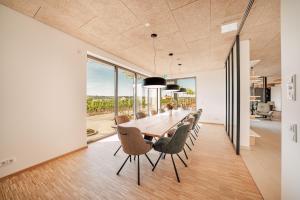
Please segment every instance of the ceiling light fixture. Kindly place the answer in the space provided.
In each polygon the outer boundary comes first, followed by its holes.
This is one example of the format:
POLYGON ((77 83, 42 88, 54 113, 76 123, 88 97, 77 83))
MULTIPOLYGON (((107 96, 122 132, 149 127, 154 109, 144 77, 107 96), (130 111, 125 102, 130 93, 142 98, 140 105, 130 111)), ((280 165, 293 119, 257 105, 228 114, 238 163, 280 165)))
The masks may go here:
MULTIPOLYGON (((180 87, 179 85, 175 84, 167 84, 166 89, 164 89, 168 91, 172 91, 174 92, 179 91, 180 87)), ((169 53, 169 55, 171 58, 170 64, 169 66, 170 74, 172 74, 172 66, 173 56, 172 58, 173 54, 174 53, 169 53)))
MULTIPOLYGON (((145 78, 143 82, 143 86, 147 88, 165 88, 166 86, 166 80, 164 78, 160 77, 147 77, 149 78, 145 78)), ((156 52, 155 43, 155 39, 157 36, 158 35, 154 33, 150 35, 153 40, 153 44, 154 56, 153 63, 154 61, 154 72, 156 75, 156 52)))
POLYGON ((180 88, 179 91, 175 92, 178 93, 186 93, 187 92, 186 88, 180 88))
POLYGON ((221 33, 226 33, 230 32, 235 31, 238 29, 238 23, 236 22, 232 22, 234 23, 225 24, 221 26, 221 33))

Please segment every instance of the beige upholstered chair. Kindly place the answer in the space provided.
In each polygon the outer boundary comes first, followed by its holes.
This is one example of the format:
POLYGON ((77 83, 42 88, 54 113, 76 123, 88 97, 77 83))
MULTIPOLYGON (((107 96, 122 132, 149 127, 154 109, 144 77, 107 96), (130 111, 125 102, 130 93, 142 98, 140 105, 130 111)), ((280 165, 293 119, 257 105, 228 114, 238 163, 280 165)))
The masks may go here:
POLYGON ((154 116, 152 115, 157 115, 157 111, 155 110, 151 110, 151 115, 154 116))
POLYGON ((118 133, 121 143, 123 150, 128 156, 117 173, 118 176, 119 174, 129 158, 131 157, 131 155, 137 156, 138 164, 138 185, 140 185, 140 169, 139 156, 144 154, 150 163, 152 167, 154 167, 153 163, 147 155, 147 151, 148 153, 152 148, 153 143, 150 141, 144 140, 140 131, 140 130, 134 127, 126 127, 118 126, 117 129, 118 129, 118 133))
POLYGON ((143 112, 137 112, 136 115, 136 119, 141 119, 147 117, 147 115, 143 112))
MULTIPOLYGON (((126 115, 120 115, 115 117, 115 121, 116 125, 117 125, 128 122, 130 121, 129 117, 126 115)), ((121 145, 120 145, 114 154, 114 156, 117 154, 121 147, 121 145)))

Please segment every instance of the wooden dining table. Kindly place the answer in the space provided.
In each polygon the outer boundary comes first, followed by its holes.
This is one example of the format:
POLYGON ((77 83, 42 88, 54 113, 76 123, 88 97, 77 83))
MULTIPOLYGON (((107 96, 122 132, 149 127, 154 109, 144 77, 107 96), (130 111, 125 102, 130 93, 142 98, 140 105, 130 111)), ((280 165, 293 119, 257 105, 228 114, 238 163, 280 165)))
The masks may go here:
POLYGON ((167 112, 158 114, 153 116, 149 116, 145 118, 134 120, 124 123, 123 123, 118 126, 125 127, 134 127, 138 128, 141 132, 143 134, 148 136, 157 137, 163 137, 168 131, 169 130, 174 127, 191 113, 191 111, 185 110, 173 110, 171 115, 167 112))

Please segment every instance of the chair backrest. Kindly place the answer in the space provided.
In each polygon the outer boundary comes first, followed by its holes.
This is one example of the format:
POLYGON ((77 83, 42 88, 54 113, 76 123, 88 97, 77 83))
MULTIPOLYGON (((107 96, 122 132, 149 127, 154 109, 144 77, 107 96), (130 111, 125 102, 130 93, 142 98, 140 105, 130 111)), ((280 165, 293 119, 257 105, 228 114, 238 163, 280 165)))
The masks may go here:
POLYGON ((259 102, 257 106, 257 111, 263 113, 268 113, 270 110, 271 112, 270 105, 267 103, 259 102))
POLYGON ((184 121, 189 123, 189 131, 192 130, 194 125, 195 119, 193 116, 190 116, 184 121))
POLYGON ((200 113, 196 112, 198 113, 193 113, 192 115, 195 119, 193 124, 192 129, 194 129, 200 118, 200 113))
POLYGON ((147 117, 147 115, 143 112, 137 112, 136 114, 136 118, 139 119, 141 119, 147 117))
POLYGON ((115 117, 115 121, 116 125, 117 125, 128 122, 130 121, 129 117, 126 115, 120 115, 115 117))
POLYGON ((135 127, 124 127, 118 126, 118 131, 119 139, 120 139, 123 150, 126 154, 133 155, 138 155, 146 153, 149 149, 149 144, 148 144, 145 142, 139 129, 135 127))
POLYGON ((190 125, 189 122, 185 122, 184 124, 177 128, 177 129, 171 140, 167 146, 167 153, 173 154, 177 154, 177 153, 181 152, 186 142, 186 138, 187 140, 190 125))
POLYGON ((151 115, 157 115, 157 111, 155 110, 151 110, 151 115))

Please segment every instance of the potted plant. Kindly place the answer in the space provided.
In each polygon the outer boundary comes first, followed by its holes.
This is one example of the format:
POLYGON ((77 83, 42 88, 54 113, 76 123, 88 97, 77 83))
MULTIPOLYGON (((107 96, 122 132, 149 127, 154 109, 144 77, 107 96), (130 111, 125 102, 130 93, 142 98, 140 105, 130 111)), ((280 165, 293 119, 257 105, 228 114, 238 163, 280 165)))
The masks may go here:
POLYGON ((167 107, 169 111, 169 115, 172 116, 172 111, 174 107, 175 106, 171 103, 169 103, 165 106, 167 107))

